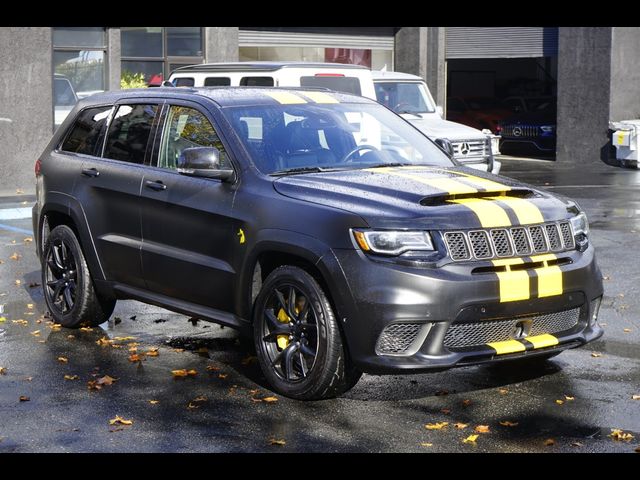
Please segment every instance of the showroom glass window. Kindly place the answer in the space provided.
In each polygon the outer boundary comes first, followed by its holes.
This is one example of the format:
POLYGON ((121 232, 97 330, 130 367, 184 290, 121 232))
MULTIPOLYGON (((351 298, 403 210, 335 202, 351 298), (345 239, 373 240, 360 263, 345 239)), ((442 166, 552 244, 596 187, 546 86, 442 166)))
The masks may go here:
POLYGON ((201 27, 121 27, 121 88, 129 88, 147 86, 159 86, 172 70, 181 66, 202 63, 203 59, 203 36, 201 27))
POLYGON ((105 78, 106 40, 105 29, 101 27, 54 27, 53 32, 53 57, 54 69, 53 94, 55 129, 59 126, 74 106, 77 99, 105 90, 105 78))

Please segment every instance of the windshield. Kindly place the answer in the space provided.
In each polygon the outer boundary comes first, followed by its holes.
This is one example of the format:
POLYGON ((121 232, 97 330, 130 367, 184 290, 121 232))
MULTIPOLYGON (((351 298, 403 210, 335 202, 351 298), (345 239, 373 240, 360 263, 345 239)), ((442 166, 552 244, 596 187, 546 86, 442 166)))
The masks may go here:
POLYGON ((430 140, 400 117, 378 104, 325 104, 310 103, 306 104, 233 107, 222 109, 244 144, 257 168, 265 174, 284 173, 293 171, 366 168, 391 165, 419 165, 452 166, 453 162, 430 140))
POLYGON ((435 108, 424 84, 419 82, 380 82, 375 84, 376 96, 378 101, 392 110, 397 113, 431 113, 435 112, 435 108))

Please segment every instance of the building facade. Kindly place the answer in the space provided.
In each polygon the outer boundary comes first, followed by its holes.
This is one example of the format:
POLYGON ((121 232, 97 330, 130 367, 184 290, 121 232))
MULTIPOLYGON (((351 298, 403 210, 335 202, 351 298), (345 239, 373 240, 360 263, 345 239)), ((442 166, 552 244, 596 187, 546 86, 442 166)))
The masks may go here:
POLYGON ((3 146, 3 158, 0 169, 0 193, 7 193, 14 189, 33 190, 33 165, 57 126, 78 98, 103 90, 160 84, 176 67, 203 62, 268 60, 316 61, 361 64, 377 70, 382 68, 417 74, 425 78, 437 103, 453 113, 455 101, 472 98, 505 99, 540 95, 557 96, 557 161, 579 165, 600 161, 608 150, 608 121, 640 117, 640 29, 631 27, 243 27, 5 27, 0 30, 0 59, 4 68, 0 72, 0 141, 3 146))

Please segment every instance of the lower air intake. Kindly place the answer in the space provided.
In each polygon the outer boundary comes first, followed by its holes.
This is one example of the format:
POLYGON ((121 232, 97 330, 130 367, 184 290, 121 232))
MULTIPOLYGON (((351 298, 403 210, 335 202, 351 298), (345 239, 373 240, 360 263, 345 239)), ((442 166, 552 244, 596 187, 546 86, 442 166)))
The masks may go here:
POLYGON ((408 354, 408 351, 418 336, 421 330, 426 325, 423 323, 394 323, 386 326, 378 339, 376 346, 376 353, 380 355, 397 355, 408 354))

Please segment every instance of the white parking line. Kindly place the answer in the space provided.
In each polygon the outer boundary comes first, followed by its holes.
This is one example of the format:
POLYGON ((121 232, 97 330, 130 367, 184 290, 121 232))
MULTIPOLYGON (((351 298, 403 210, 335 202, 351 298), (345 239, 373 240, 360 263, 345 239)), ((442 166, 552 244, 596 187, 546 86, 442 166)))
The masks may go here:
POLYGON ((24 208, 16 208, 0 209, 0 220, 13 220, 20 219, 31 218, 32 214, 32 209, 28 207, 24 208))

